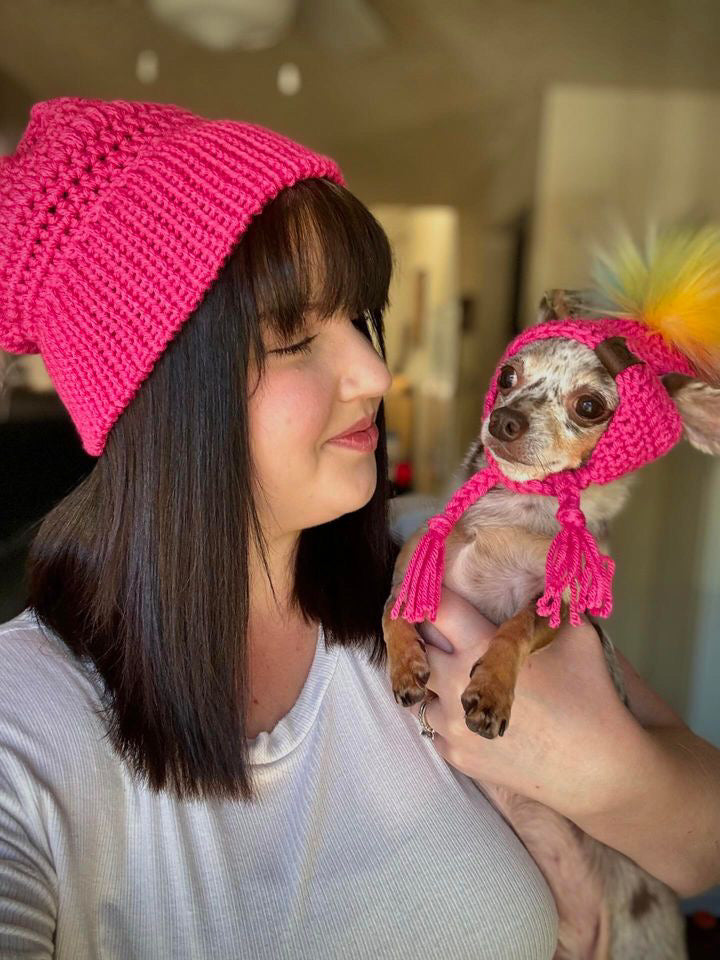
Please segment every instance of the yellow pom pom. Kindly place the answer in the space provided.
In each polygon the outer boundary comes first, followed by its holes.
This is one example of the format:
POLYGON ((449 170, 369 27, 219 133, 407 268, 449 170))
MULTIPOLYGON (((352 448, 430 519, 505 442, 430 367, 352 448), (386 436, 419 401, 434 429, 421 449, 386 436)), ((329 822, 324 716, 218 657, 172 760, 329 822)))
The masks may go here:
POLYGON ((627 233, 622 233, 613 251, 597 251, 593 271, 594 281, 603 301, 601 305, 606 314, 637 320, 660 332, 664 339, 678 348, 711 381, 720 380, 720 227, 712 224, 697 228, 670 227, 649 230, 644 253, 640 251, 627 233))

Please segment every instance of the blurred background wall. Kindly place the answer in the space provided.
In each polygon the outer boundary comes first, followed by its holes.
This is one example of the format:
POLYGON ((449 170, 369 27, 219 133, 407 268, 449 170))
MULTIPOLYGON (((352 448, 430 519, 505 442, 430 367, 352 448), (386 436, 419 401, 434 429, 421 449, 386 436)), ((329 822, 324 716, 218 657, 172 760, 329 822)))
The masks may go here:
MULTIPOLYGON (((719 217, 717 159, 720 142, 720 3, 709 0, 485 0, 86 0, 0 0, 0 154, 13 151, 34 101, 60 95, 172 101, 209 116, 247 120, 271 127, 338 159, 352 190, 372 208, 392 239, 397 264, 387 322, 388 360, 395 379, 387 403, 392 476, 398 493, 417 496, 417 521, 442 506, 463 453, 479 430, 483 395, 498 356, 508 339, 530 322, 543 289, 587 284, 590 244, 605 239, 614 220, 621 219, 640 237, 649 219, 719 217)), ((720 468, 711 459, 683 446, 642 472, 634 498, 611 532, 618 573, 611 635, 643 675, 703 735, 720 745, 720 468)), ((82 452, 39 358, 12 358, 0 414, 0 620, 23 609, 21 567, 34 522, 93 466, 82 452)))
MULTIPOLYGON (((534 212, 525 300, 528 313, 546 286, 582 286, 588 279, 587 267, 593 241, 604 239, 618 220, 626 222, 638 237, 651 216, 663 222, 720 217, 720 185, 716 168, 720 141, 720 94, 705 91, 647 90, 562 85, 551 88, 544 99, 534 198, 534 212)), ((720 703, 717 691, 720 672, 720 541, 716 519, 720 497, 718 462, 683 443, 662 460, 642 470, 638 489, 629 509, 614 523, 613 546, 621 561, 613 628, 626 653, 655 687, 691 719, 696 731, 720 744, 720 703)))

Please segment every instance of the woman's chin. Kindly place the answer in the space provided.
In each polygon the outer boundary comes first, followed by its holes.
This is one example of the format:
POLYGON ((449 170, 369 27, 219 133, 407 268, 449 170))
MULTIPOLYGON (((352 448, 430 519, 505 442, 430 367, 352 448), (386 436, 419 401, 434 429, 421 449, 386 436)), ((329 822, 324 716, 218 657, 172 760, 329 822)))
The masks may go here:
POLYGON ((349 513, 360 509, 366 505, 371 499, 375 491, 377 484, 376 470, 373 470, 372 474, 364 484, 354 484, 352 489, 348 489, 347 501, 348 506, 342 513, 349 513))

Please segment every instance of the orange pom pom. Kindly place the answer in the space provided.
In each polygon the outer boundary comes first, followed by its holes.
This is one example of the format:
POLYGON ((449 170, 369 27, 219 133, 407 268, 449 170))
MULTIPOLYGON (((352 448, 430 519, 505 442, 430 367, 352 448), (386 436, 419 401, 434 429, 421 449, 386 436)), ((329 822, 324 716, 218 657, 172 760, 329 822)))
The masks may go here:
POLYGON ((662 335, 665 340, 682 352, 710 382, 720 382, 720 227, 712 224, 697 228, 671 227, 649 230, 644 252, 640 251, 627 232, 622 233, 612 251, 596 250, 593 276, 600 299, 600 307, 606 315, 624 317, 642 322, 662 335))

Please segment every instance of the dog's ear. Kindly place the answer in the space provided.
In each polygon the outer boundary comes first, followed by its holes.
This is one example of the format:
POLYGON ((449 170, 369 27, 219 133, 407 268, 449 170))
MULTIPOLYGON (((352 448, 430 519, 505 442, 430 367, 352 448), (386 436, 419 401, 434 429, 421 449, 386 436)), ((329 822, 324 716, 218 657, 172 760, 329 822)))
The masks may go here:
POLYGON ((610 375, 614 378, 623 370, 630 366, 644 362, 628 349, 625 338, 621 336, 615 336, 602 341, 594 348, 596 354, 610 375))
POLYGON ((541 299, 535 321, 536 324, 564 319, 568 317, 577 318, 584 316, 588 311, 591 295, 589 291, 556 288, 545 291, 541 299))
POLYGON ((715 385, 680 374, 672 373, 662 377, 662 381, 672 398, 682 418, 685 436, 693 446, 706 453, 720 455, 720 386, 715 385))

